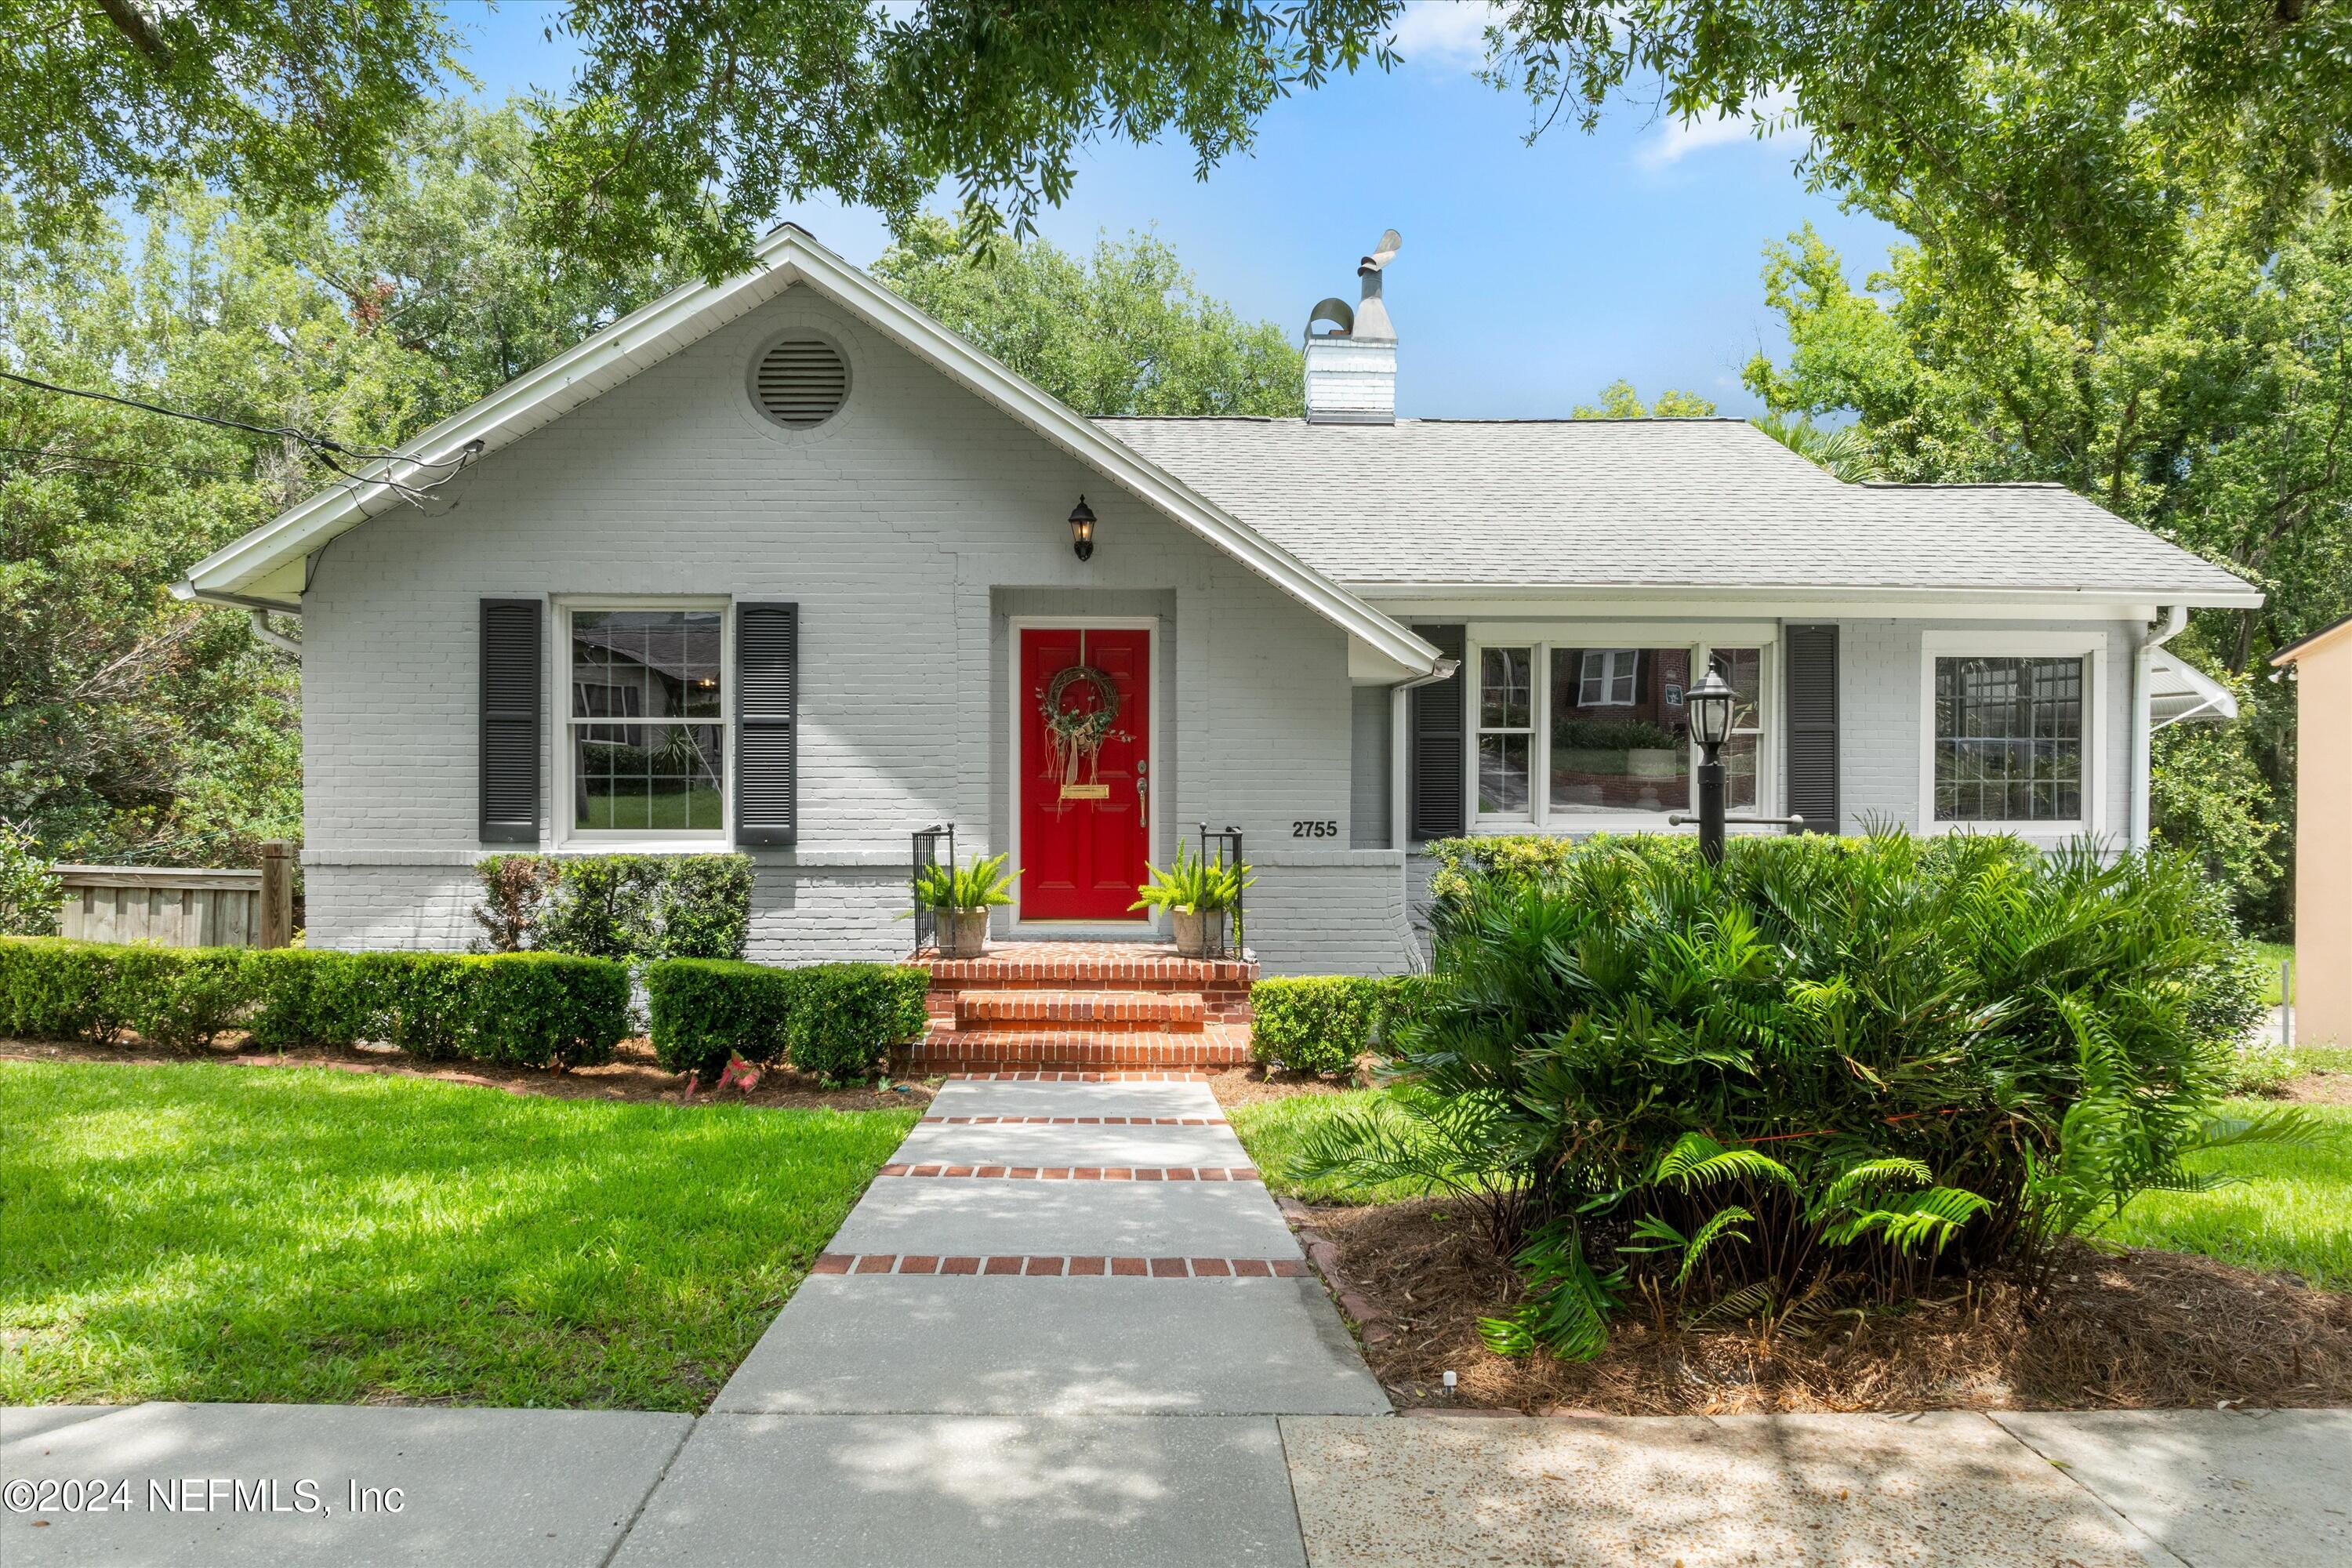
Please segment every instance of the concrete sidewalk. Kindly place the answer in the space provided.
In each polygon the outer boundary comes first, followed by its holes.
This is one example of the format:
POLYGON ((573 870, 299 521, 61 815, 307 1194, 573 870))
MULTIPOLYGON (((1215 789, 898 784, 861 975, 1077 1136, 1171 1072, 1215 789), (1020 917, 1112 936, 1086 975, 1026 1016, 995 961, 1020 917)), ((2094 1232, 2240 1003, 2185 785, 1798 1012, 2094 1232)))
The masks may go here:
POLYGON ((762 1415, 152 1405, 113 1411, 0 1412, 0 1488, 50 1482, 37 1508, 10 1494, 0 1518, 0 1561, 14 1568, 79 1563, 370 1568, 393 1564, 601 1568, 604 1564, 1311 1563, 1316 1568, 1533 1565, 1570 1568, 1952 1565, 1956 1568, 2337 1568, 2352 1538, 2352 1412, 2152 1412, 1565 1420, 1507 1418, 762 1415), (65 1487, 105 1481, 103 1497, 65 1487))
POLYGON ((828 1254, 702 1417, 638 1413, 172 1405, 0 1412, 0 1561, 11 1568, 77 1563, 577 1568, 782 1564, 940 1568, 989 1564, 1382 1568, 1448 1563, 1708 1568, 1752 1564, 2314 1568, 2352 1560, 2352 1412, 1568 1419, 1396 1418, 1268 1196, 1202 1084, 950 1082, 845 1223, 828 1254))

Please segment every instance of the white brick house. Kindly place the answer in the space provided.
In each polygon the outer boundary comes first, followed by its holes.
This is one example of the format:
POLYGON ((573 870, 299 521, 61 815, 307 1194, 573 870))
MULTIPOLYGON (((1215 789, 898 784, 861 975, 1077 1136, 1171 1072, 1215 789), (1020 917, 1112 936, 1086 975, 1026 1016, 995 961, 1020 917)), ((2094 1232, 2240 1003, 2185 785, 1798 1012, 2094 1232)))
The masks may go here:
POLYGON ((1308 419, 1083 420, 789 226, 762 243, 760 270, 719 287, 686 286, 417 437, 374 483, 331 488, 193 568, 184 597, 301 616, 310 940, 341 947, 463 945, 478 858, 499 849, 747 848, 758 863, 752 956, 771 960, 903 954, 910 831, 951 821, 963 849, 1009 849, 1026 871, 1007 934, 1150 935, 1125 889, 1202 824, 1241 829, 1256 870, 1249 940, 1269 973, 1384 972, 1412 963, 1412 846, 1447 832, 1657 830, 1689 802, 1684 689, 1713 662, 1743 693, 1733 809, 1852 828, 1867 819, 2143 840, 2148 729, 2229 700, 2157 646, 2191 605, 2258 603, 2249 584, 2053 487, 1844 486, 1739 421, 1398 421, 1383 313, 1310 342, 1308 419), (1061 677, 1065 712, 1112 697, 1118 717, 1094 754, 1052 754, 1041 712, 1061 677), (1082 559, 1071 519, 1081 500, 1097 520, 1082 559), (382 479, 434 489, 413 503, 382 479))

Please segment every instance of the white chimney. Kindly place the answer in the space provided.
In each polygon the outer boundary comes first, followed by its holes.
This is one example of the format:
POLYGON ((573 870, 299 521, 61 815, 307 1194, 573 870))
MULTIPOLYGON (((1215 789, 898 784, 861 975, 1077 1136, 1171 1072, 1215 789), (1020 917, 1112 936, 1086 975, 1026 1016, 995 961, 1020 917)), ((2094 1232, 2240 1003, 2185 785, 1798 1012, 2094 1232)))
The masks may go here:
POLYGON ((1402 244, 1398 233, 1386 230, 1373 254, 1360 264, 1360 300, 1352 310, 1343 300, 1329 297, 1318 304, 1311 314, 1305 340, 1307 419, 1318 423, 1392 424, 1395 417, 1396 337, 1381 294, 1383 270, 1402 244), (1333 330, 1318 334, 1315 329, 1318 322, 1328 322, 1333 330))

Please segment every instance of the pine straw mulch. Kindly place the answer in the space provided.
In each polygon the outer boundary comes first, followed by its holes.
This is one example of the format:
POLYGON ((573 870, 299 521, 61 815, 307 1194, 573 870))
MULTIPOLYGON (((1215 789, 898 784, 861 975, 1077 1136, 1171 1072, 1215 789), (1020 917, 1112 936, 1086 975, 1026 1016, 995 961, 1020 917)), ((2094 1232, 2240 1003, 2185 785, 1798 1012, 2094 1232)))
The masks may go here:
POLYGON ((1335 1245, 1344 1283, 1386 1316, 1389 1334, 1368 1333, 1365 1354, 1400 1407, 1477 1408, 1564 1414, 1666 1415, 1991 1409, 2183 1408, 2231 1402, 2267 1407, 2352 1405, 2352 1297, 2194 1256, 2136 1249, 2113 1256, 2078 1246, 2064 1261, 2050 1307, 2028 1314, 2018 1285, 2003 1277, 1953 1283, 1943 1299, 1833 1321, 1810 1335, 1784 1331, 1765 1341, 1750 1329, 1658 1331, 1635 1306, 1618 1320, 1604 1354, 1591 1363, 1496 1357, 1483 1346, 1475 1323, 1517 1298, 1515 1276, 1486 1249, 1472 1221, 1434 1198, 1369 1207, 1312 1209, 1313 1226, 1335 1245), (1441 1387, 1449 1368, 1460 1381, 1450 1399, 1441 1387))
POLYGON ((1202 1075, 1221 1107, 1254 1103, 1304 1095, 1330 1095, 1360 1088, 1360 1082, 1353 1079, 1332 1079, 1310 1073, 1270 1070, 1261 1064, 1218 1069, 1202 1075))
MULTIPOLYGON (((159 1064, 201 1062, 249 1067, 306 1067, 404 1076, 502 1089, 520 1096, 687 1104, 686 1076, 663 1070, 645 1037, 620 1041, 611 1064, 564 1070, 478 1062, 424 1062, 394 1047, 362 1044, 346 1050, 308 1048, 277 1052, 255 1050, 234 1033, 208 1047, 178 1051, 130 1038, 112 1046, 0 1039, 0 1059, 159 1064)), ((892 1079, 892 1088, 830 1089, 785 1068, 765 1071, 749 1095, 731 1089, 718 1096, 706 1089, 690 1096, 692 1104, 746 1103, 759 1108, 857 1110, 929 1105, 938 1084, 892 1079)))

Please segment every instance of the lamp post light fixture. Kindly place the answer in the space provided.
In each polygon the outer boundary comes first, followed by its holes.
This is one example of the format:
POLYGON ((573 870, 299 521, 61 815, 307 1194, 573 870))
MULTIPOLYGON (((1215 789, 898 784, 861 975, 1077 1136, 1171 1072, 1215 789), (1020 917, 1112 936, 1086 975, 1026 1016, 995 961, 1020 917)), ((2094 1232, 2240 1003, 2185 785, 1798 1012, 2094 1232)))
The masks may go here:
POLYGON ((1097 519, 1082 495, 1068 519, 1072 533, 1074 553, 1080 562, 1089 561, 1094 548, 1093 533, 1097 519))
POLYGON ((1731 729, 1736 693, 1717 670, 1712 668, 1686 695, 1691 735, 1703 752, 1696 772, 1700 852, 1708 864, 1720 864, 1725 852, 1726 773, 1720 752, 1731 729))

